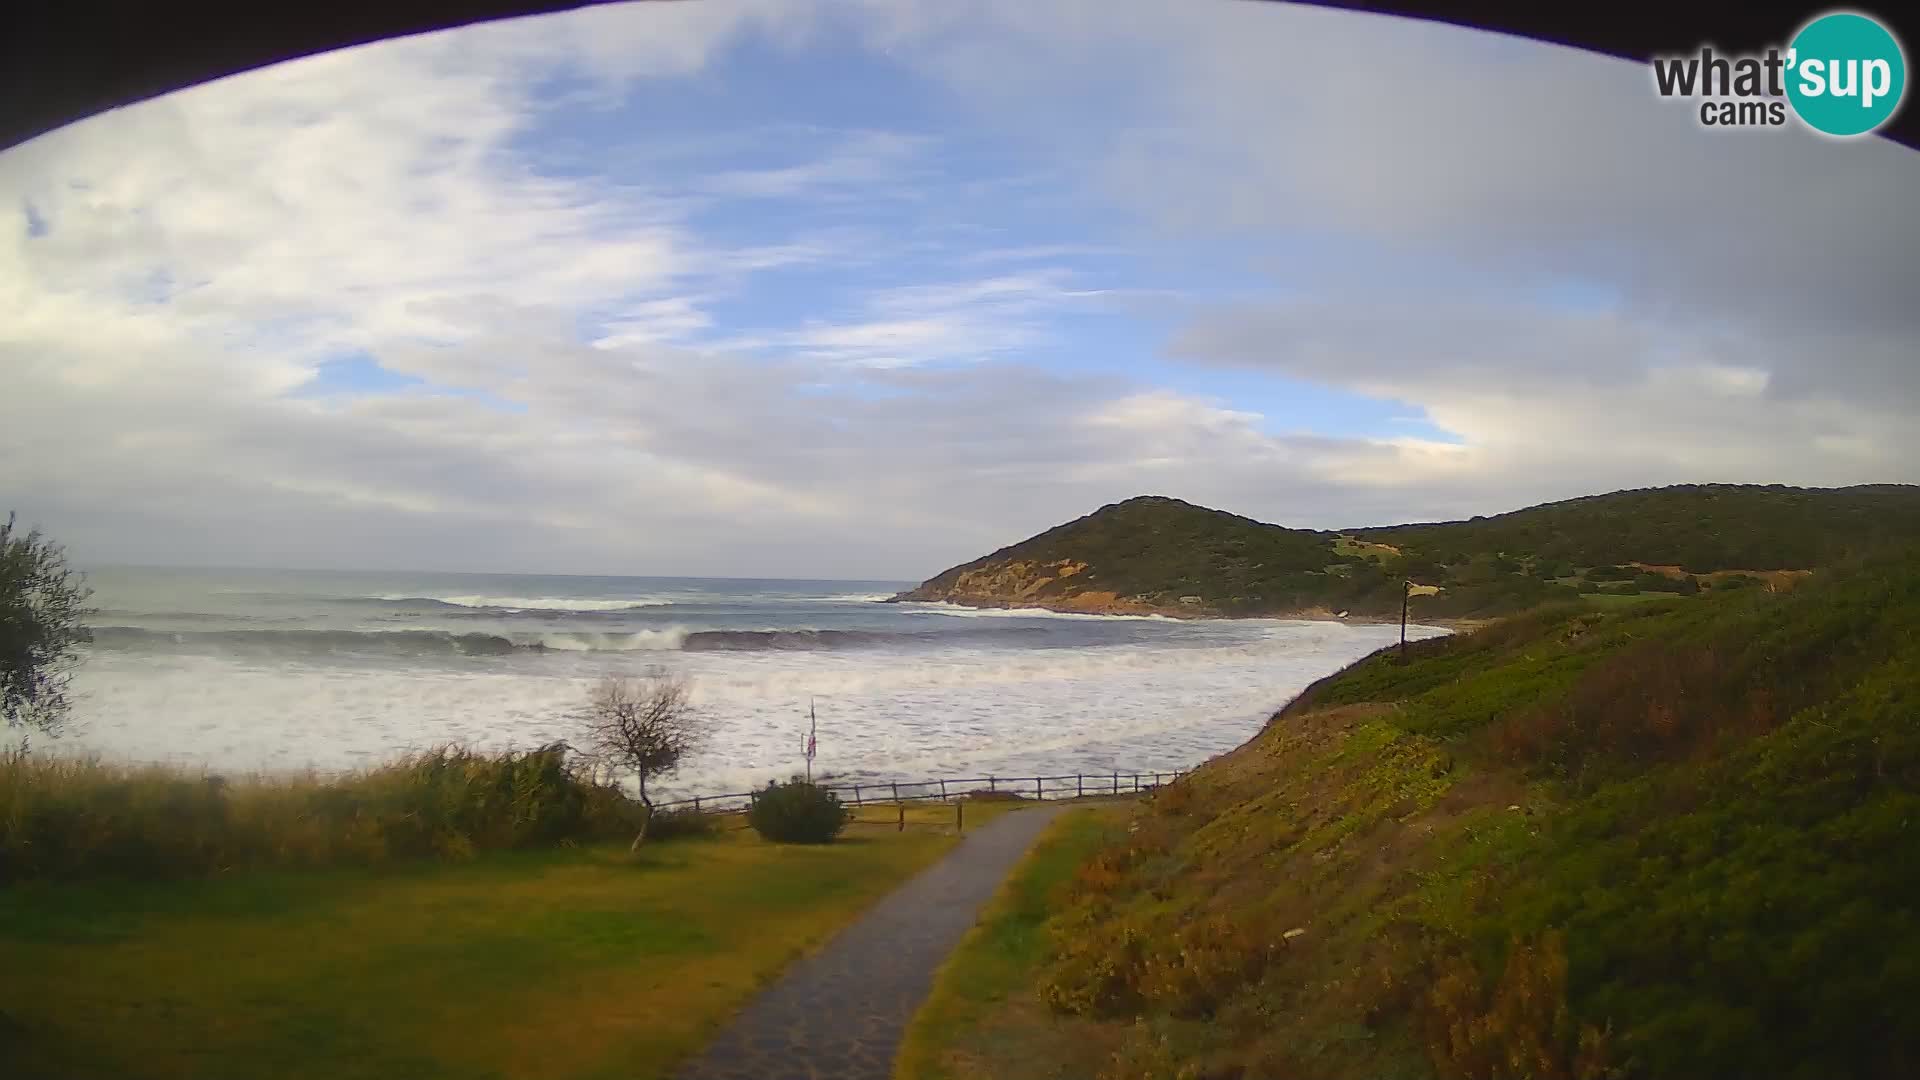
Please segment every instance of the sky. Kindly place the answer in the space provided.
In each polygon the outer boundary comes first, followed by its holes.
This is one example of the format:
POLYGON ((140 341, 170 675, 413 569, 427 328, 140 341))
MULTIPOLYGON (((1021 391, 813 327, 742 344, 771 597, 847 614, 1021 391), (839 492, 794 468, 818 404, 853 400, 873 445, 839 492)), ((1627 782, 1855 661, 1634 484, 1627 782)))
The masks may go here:
POLYGON ((1463 517, 1616 489, 1699 481, 1831 485, 1920 480, 1920 153, 1881 139, 1831 140, 1796 130, 1707 132, 1686 104, 1657 98, 1644 65, 1457 27, 1249 0, 703 0, 609 5, 389 41, 249 72, 85 120, 0 154, 0 503, 66 545, 76 562, 916 580, 1118 499, 1159 493, 1293 527, 1334 528, 1463 517))

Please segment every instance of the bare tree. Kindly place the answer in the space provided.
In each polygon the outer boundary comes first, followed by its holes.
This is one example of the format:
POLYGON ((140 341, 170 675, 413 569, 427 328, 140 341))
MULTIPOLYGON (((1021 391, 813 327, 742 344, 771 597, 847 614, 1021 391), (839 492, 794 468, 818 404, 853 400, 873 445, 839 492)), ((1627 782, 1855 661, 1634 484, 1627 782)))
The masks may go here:
POLYGON ((648 792, 648 780, 673 773, 685 757, 699 748, 707 735, 701 716, 689 705, 685 680, 656 670, 643 677, 607 676, 594 686, 585 709, 578 717, 582 727, 582 740, 589 756, 616 772, 630 773, 637 779, 640 799, 647 813, 630 849, 637 850, 644 840, 654 812, 648 792))

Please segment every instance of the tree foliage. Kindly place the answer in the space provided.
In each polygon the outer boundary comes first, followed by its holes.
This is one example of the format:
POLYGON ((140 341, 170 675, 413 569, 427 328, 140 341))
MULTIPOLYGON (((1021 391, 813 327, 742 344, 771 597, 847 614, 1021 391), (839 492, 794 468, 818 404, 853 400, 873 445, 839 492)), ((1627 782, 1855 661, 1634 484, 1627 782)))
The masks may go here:
POLYGON ((92 640, 84 620, 93 613, 87 605, 91 592, 81 576, 67 565, 63 549, 47 540, 37 529, 18 534, 12 513, 0 528, 0 712, 9 727, 25 727, 52 733, 58 730, 68 710, 68 682, 77 647, 92 640))

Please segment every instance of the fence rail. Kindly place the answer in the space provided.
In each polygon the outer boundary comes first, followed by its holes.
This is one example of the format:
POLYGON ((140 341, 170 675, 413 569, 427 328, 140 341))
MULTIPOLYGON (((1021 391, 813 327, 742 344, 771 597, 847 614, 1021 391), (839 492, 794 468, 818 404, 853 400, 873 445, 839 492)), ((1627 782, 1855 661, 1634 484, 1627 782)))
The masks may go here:
MULTIPOLYGON (((838 794, 844 802, 854 807, 876 804, 892 805, 920 801, 947 801, 984 794, 1044 800, 1052 800, 1129 794, 1149 791, 1192 770, 1159 772, 1114 772, 1015 777, 989 776, 912 781, 887 781, 817 785, 838 794)), ((704 795, 654 803, 656 810, 689 809, 699 812, 730 813, 749 808, 759 792, 744 792, 704 795)))

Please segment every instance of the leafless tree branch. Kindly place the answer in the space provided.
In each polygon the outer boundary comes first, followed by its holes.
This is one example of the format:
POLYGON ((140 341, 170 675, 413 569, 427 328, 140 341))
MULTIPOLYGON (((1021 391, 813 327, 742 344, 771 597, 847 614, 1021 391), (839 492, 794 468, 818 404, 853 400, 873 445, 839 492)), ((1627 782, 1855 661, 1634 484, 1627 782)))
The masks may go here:
POLYGON ((578 714, 583 752, 596 769, 630 773, 637 779, 640 800, 646 808, 646 818, 631 847, 636 850, 644 840, 654 809, 648 793, 648 780, 672 774, 686 756, 703 746, 707 732, 702 718, 689 704, 686 682, 681 678, 656 670, 644 676, 607 676, 592 688, 585 709, 578 714))

